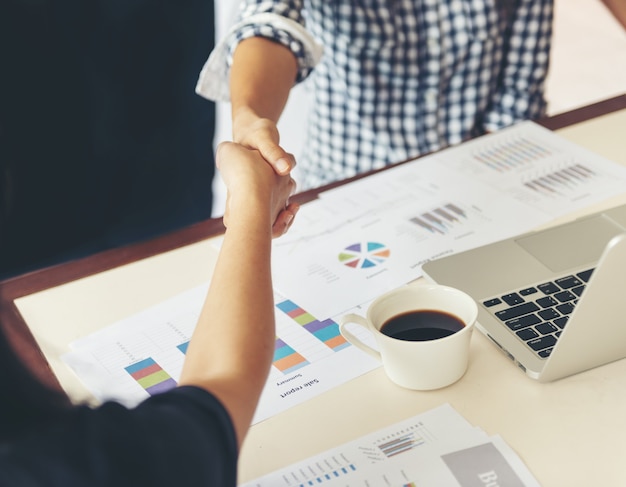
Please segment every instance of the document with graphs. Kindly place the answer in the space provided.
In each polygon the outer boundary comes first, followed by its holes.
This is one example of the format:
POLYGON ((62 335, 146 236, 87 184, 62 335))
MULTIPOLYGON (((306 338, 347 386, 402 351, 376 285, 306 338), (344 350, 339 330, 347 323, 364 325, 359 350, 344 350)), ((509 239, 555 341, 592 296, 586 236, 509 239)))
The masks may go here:
POLYGON ((526 122, 395 167, 323 193, 319 199, 302 207, 288 234, 274 242, 273 261, 275 287, 319 316, 332 316, 421 276, 421 265, 430 259, 472 248, 516 235, 626 191, 626 167, 594 154, 531 122, 526 122))
POLYGON ((306 486, 351 487, 407 487, 430 486, 465 487, 490 486, 525 487, 539 487, 539 483, 512 449, 498 436, 489 436, 482 430, 473 426, 447 403, 439 407, 380 430, 244 484, 239 487, 302 487, 306 486))
MULTIPOLYGON (((146 399, 176 386, 181 374, 186 351, 203 303, 208 285, 203 285, 189 290, 104 328, 70 344, 71 351, 61 357, 98 401, 114 400, 131 407, 146 399)), ((317 317, 295 302, 279 294, 275 294, 276 333, 273 362, 253 420, 255 424, 381 366, 379 362, 348 343, 340 333, 336 319, 317 317)), ((373 337, 358 328, 354 330, 364 342, 376 348, 373 337)), ((364 315, 365 307, 357 307, 353 310, 364 315)))

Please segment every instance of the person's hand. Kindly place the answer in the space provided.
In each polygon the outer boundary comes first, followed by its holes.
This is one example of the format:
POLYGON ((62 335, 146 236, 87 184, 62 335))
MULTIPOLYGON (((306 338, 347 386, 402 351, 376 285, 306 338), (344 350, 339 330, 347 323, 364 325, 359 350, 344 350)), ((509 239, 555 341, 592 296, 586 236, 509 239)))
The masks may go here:
POLYGON ((239 114, 233 124, 233 140, 250 149, 254 149, 258 150, 268 164, 272 166, 277 174, 284 175, 289 174, 291 170, 295 167, 296 162, 294 156, 283 149, 279 144, 280 136, 275 122, 266 118, 259 118, 248 112, 239 114))
POLYGON ((216 154, 216 162, 227 189, 227 195, 224 219, 224 224, 228 227, 230 223, 238 219, 267 217, 269 222, 272 226, 272 236, 277 237, 285 233, 289 228, 299 208, 297 204, 288 202, 289 197, 295 190, 295 181, 288 175, 283 176, 276 174, 272 168, 264 159, 258 151, 245 148, 239 144, 227 142, 222 142, 218 147, 216 154))

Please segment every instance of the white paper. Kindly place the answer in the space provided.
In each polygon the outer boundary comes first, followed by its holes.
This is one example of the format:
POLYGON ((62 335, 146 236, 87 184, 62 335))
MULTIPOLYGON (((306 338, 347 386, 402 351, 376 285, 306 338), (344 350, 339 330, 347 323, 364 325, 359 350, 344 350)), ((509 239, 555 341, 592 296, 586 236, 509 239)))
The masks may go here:
MULTIPOLYGON (((208 285, 202 285, 111 325, 98 332, 70 344, 72 350, 61 358, 76 374, 99 401, 114 400, 131 407, 154 394, 163 392, 175 386, 180 378, 187 345, 195 327, 208 285)), ((319 320, 296 303, 276 293, 276 346, 274 360, 253 421, 255 423, 263 420, 380 366, 380 363, 350 344, 340 335, 336 321, 332 319, 319 320)), ((353 332, 375 349, 372 336, 358 327, 353 332)), ((362 306, 353 310, 364 315, 362 306)))
POLYGON ((302 207, 289 233, 274 242, 273 257, 274 284, 278 291, 285 293, 319 316, 333 316, 421 276, 421 265, 429 260, 465 250, 523 233, 563 215, 621 193, 626 189, 626 168, 580 148, 532 122, 527 122, 396 167, 323 193, 319 199, 302 207))
POLYGON ((241 487, 294 487, 318 485, 332 487, 414 487, 418 486, 475 487, 487 485, 505 485, 509 487, 536 487, 540 485, 518 456, 499 436, 488 437, 482 430, 471 425, 449 405, 445 404, 439 407, 360 438, 241 485, 241 487))

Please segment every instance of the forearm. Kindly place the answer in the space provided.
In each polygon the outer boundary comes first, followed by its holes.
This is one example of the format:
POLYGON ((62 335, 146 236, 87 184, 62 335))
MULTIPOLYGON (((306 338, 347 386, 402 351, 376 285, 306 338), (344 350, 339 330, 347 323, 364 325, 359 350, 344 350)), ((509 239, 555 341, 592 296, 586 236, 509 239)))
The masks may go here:
POLYGON ((284 46, 270 40, 259 37, 254 37, 242 41, 235 50, 230 73, 230 85, 233 126, 233 131, 236 135, 239 126, 244 126, 260 118, 264 118, 277 122, 285 106, 291 89, 295 83, 297 72, 297 60, 291 51, 284 46))
POLYGON ((248 209, 238 213, 239 217, 230 223, 225 235, 208 294, 195 331, 187 351, 186 360, 180 383, 200 386, 212 392, 223 402, 231 414, 240 443, 252 419, 256 404, 266 381, 273 356, 273 347, 275 337, 273 299, 270 264, 271 234, 270 215, 262 209, 255 210, 254 202, 250 200, 248 209))

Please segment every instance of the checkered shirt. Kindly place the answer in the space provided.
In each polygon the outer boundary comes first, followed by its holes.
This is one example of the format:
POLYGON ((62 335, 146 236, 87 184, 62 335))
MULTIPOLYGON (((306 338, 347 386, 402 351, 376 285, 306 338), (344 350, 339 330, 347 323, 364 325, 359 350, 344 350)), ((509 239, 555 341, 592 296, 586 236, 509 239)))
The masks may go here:
POLYGON ((548 68, 552 30, 553 0, 367 0, 360 2, 344 0, 244 0, 240 10, 241 20, 266 13, 283 16, 302 25, 324 47, 323 56, 316 66, 304 44, 287 29, 278 28, 270 23, 243 23, 229 39, 231 58, 238 41, 254 36, 262 36, 279 42, 292 50, 299 63, 298 81, 311 77, 313 97, 307 123, 306 143, 298 162, 305 179, 298 184, 301 189, 317 186, 455 144, 472 137, 507 126, 521 120, 537 118, 545 114, 544 84, 548 68))

